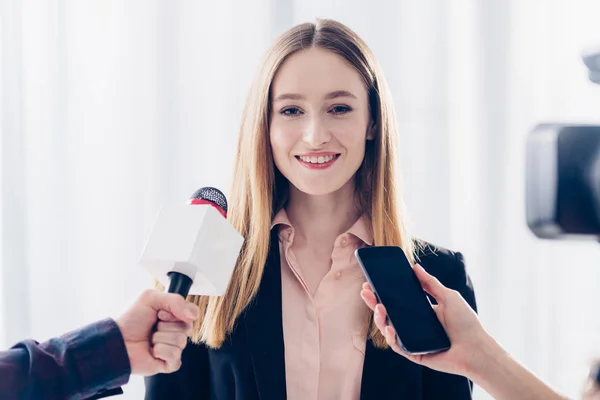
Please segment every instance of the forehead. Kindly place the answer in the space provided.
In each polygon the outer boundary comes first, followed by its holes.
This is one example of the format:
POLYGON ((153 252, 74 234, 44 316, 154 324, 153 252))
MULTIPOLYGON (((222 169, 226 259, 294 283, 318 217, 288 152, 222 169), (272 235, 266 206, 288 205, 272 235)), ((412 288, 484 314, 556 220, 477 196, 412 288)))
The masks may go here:
POLYGON ((320 97, 327 93, 340 90, 347 90, 359 97, 366 97, 367 93, 364 82, 357 70, 342 57, 330 51, 319 48, 310 48, 293 54, 286 59, 277 72, 272 85, 272 97, 287 93, 301 94, 310 97, 320 97))

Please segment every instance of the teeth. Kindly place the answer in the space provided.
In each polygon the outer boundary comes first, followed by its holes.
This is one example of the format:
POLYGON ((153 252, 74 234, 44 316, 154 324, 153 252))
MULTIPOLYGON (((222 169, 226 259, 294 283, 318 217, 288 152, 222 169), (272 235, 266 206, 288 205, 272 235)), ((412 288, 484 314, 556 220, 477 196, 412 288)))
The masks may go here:
POLYGON ((328 156, 299 156, 300 159, 305 162, 316 164, 321 164, 329 162, 335 158, 335 155, 330 155, 328 156))

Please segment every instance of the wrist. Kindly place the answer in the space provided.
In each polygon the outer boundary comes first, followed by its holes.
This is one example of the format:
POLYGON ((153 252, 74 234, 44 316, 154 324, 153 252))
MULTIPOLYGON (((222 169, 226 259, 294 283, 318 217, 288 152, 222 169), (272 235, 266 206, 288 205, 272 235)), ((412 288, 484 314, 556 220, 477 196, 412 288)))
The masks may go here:
POLYGON ((136 364, 132 358, 133 349, 131 345, 128 341, 124 341, 124 344, 128 361, 130 370, 132 375, 135 375, 137 371, 136 370, 136 364))
POLYGON ((121 334, 126 352, 127 357, 129 364, 130 370, 132 375, 135 375, 137 371, 136 370, 137 366, 134 359, 132 358, 134 351, 135 353, 134 343, 131 342, 127 336, 127 332, 126 332, 124 324, 120 320, 120 318, 115 320, 115 322, 121 334))
POLYGON ((513 399, 517 398, 566 400, 567 399, 555 391, 521 365, 488 334, 481 346, 476 346, 477 354, 469 365, 466 376, 496 399, 513 399))
POLYGON ((473 348, 472 356, 467 361, 465 367, 466 368, 465 375, 467 378, 475 382, 478 382, 493 373, 492 371, 494 363, 500 361, 506 354, 503 348, 486 332, 485 332, 477 343, 473 348))

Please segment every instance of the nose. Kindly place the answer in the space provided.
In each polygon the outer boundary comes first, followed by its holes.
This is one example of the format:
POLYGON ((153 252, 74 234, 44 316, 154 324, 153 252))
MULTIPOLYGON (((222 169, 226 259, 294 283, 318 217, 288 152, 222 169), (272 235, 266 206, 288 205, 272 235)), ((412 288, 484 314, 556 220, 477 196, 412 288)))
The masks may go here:
POLYGON ((319 117, 315 116, 309 120, 308 124, 304 130, 303 136, 303 140, 306 144, 312 148, 317 149, 328 143, 331 139, 331 134, 326 125, 319 117))

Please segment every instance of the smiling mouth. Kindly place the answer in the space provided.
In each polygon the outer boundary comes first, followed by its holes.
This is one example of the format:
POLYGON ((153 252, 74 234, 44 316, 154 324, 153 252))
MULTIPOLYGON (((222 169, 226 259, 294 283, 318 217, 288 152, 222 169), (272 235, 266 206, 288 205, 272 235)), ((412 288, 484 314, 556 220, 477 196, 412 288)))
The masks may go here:
POLYGON ((321 164, 326 164, 331 162, 338 158, 341 154, 330 154, 332 155, 320 156, 295 156, 296 158, 297 159, 305 163, 318 165, 321 164))

